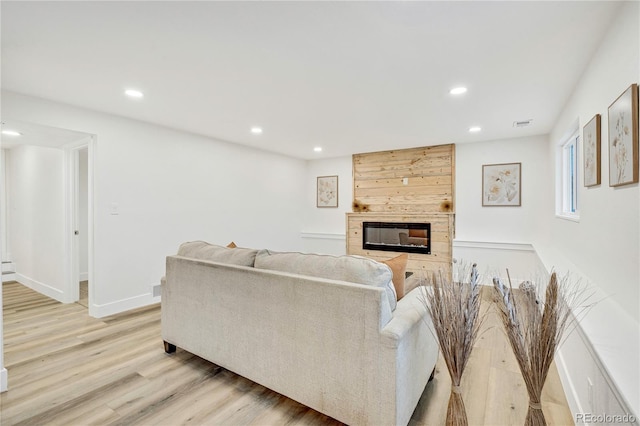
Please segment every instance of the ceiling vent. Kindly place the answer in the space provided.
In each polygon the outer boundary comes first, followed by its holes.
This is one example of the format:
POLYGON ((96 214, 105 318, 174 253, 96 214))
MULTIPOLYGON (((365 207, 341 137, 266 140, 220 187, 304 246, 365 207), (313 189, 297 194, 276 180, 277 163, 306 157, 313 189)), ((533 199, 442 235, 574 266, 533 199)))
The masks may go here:
POLYGON ((530 120, 518 121, 514 121, 513 123, 513 127, 520 128, 526 127, 530 125, 532 123, 533 119, 528 119, 530 120))

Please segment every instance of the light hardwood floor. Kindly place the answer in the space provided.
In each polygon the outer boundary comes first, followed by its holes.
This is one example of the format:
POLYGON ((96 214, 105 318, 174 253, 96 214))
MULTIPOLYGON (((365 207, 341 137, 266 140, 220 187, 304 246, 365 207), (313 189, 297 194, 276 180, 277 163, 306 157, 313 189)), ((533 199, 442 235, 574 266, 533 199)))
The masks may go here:
MULTIPOLYGON (((14 282, 3 284, 5 364, 9 372, 9 391, 0 395, 0 425, 87 425, 91 424, 136 425, 277 425, 340 424, 334 420, 233 373, 179 349, 173 356, 165 354, 160 334, 160 305, 155 305, 101 319, 89 318, 86 308, 76 304, 61 304, 14 282)), ((463 377, 462 389, 470 425, 523 425, 528 399, 517 365, 495 315, 490 315, 463 377)), ((440 425, 444 423, 450 388, 450 380, 443 362, 439 359, 434 380, 428 384, 411 420, 411 425, 440 425)), ((557 373, 553 365, 543 395, 543 408, 549 425, 568 425, 573 423, 557 373)))

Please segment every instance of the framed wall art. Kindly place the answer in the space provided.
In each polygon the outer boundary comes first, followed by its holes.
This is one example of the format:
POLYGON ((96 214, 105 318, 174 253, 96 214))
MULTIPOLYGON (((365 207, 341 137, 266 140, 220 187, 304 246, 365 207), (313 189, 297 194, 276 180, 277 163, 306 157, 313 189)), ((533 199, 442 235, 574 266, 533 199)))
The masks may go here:
POLYGON ((321 208, 324 207, 338 207, 338 176, 321 176, 317 178, 317 207, 321 208))
POLYGON ((483 165, 482 188, 482 206, 521 206, 521 163, 507 163, 505 164, 499 164, 483 165))
POLYGON ((584 186, 589 187, 599 185, 601 181, 601 118, 600 114, 596 114, 583 128, 583 147, 584 179, 584 186))
POLYGON ((632 84, 614 101, 608 109, 609 167, 609 185, 614 187, 638 182, 638 84, 632 84))

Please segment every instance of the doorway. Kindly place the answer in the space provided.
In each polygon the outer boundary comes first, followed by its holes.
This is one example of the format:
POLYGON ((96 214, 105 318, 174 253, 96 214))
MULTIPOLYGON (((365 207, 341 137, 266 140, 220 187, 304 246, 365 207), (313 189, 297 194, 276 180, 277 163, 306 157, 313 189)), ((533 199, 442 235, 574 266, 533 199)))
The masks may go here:
POLYGON ((88 222, 88 208, 89 204, 88 199, 88 145, 78 149, 78 193, 76 210, 77 224, 77 229, 74 233, 78 240, 78 262, 79 298, 78 303, 88 309, 88 294, 89 275, 88 271, 89 247, 88 235, 89 231, 88 222))
POLYGON ((68 290, 72 300, 91 311, 92 292, 93 284, 91 279, 92 261, 92 207, 92 166, 91 155, 94 136, 89 136, 81 141, 65 146, 67 165, 67 212, 66 216, 67 226, 67 250, 66 263, 68 290))

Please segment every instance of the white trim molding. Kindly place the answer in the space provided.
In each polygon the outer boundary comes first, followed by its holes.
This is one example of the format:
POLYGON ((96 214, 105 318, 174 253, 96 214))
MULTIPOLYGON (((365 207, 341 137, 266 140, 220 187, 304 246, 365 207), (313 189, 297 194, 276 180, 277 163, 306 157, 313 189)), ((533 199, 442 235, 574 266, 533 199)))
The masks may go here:
POLYGON ((478 241, 453 240, 453 248, 465 248, 482 249, 501 250, 518 251, 535 252, 533 245, 525 243, 514 243, 500 242, 478 241))
POLYGON ((302 252, 316 253, 338 255, 342 255, 346 254, 346 234, 342 233, 320 232, 301 232, 300 235, 302 252))
POLYGON ((24 285, 46 296, 63 303, 68 303, 73 301, 66 300, 65 293, 59 289, 53 287, 49 285, 30 278, 16 272, 15 276, 15 280, 24 285))
POLYGON ((555 355, 555 361, 558 372, 568 405, 574 419, 577 413, 583 413, 588 412, 582 406, 580 397, 573 380, 571 379, 565 359, 562 350, 558 350, 555 355))
POLYGON ((493 286, 492 277, 505 275, 507 268, 514 283, 532 279, 536 274, 538 266, 538 260, 533 245, 526 243, 518 243, 487 241, 454 240, 452 246, 454 259, 459 261, 476 263, 481 273, 481 283, 484 285, 493 286))
POLYGON ((306 239, 312 239, 335 240, 339 240, 346 241, 346 234, 342 233, 333 233, 311 232, 301 232, 301 238, 306 239))
POLYGON ((160 297, 153 297, 152 293, 149 293, 100 305, 96 304, 89 304, 89 315, 96 318, 100 318, 112 315, 126 311, 154 304, 160 302, 160 297))
POLYGON ((14 272, 10 274, 3 274, 2 276, 2 280, 3 284, 4 282, 17 281, 15 272, 14 272))

